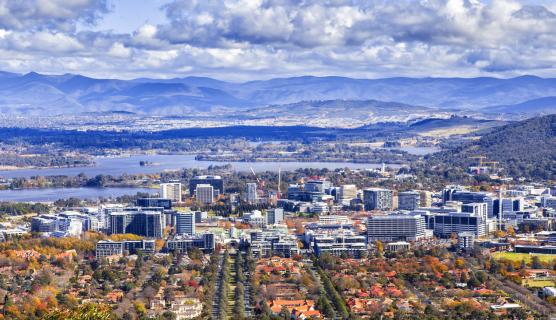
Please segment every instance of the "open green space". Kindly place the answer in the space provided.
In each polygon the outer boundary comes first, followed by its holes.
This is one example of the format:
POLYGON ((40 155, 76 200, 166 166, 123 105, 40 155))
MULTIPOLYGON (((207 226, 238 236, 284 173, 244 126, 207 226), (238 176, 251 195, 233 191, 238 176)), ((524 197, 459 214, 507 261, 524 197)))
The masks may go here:
POLYGON ((538 256, 541 262, 551 262, 556 259, 556 255, 544 254, 529 254, 525 253, 505 252, 497 252, 492 255, 492 256, 495 260, 499 260, 506 259, 512 261, 520 261, 524 260, 528 264, 534 256, 538 256))

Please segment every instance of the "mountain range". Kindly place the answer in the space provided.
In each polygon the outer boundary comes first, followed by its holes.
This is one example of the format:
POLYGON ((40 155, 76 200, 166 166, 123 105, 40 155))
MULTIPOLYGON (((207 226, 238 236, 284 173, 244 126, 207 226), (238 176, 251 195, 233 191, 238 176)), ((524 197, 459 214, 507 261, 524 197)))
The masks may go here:
MULTIPOLYGON (((483 113, 554 113, 556 104, 556 79, 527 76, 505 79, 483 77, 477 78, 409 78, 357 79, 341 77, 319 77, 307 76, 235 83, 202 77, 192 77, 168 79, 154 79, 144 78, 129 80, 107 79, 96 79, 74 74, 46 75, 35 73, 20 74, 0 72, 0 110, 3 114, 40 115, 78 114, 87 112, 124 111, 147 115, 180 115, 248 112, 249 117, 272 113, 295 113, 296 108, 307 109, 307 105, 314 105, 318 101, 336 101, 335 106, 347 106, 340 101, 371 101, 364 104, 382 110, 429 111, 467 110, 483 113)), ((317 103, 319 109, 331 104, 317 103)), ((357 112, 366 112, 358 106, 357 112)))

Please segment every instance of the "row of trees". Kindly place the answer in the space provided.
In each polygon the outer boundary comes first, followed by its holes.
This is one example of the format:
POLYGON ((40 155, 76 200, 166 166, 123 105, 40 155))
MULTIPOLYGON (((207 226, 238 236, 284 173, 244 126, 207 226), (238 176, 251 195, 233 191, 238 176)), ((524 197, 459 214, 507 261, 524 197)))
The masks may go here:
POLYGON ((317 267, 317 271, 321 279, 323 286, 325 292, 321 292, 321 295, 319 299, 323 312, 327 312, 332 315, 333 314, 330 310, 329 306, 330 302, 327 303, 323 300, 327 300, 331 301, 334 308, 337 312, 337 316, 341 317, 343 319, 349 319, 349 312, 345 302, 334 286, 332 282, 326 273, 319 267, 317 267), (326 295, 322 294, 325 293, 326 295))
POLYGON ((211 256, 209 264, 203 269, 203 273, 202 284, 205 289, 205 292, 203 298, 203 302, 204 306, 203 311, 203 318, 209 318, 212 313, 213 303, 215 298, 215 294, 216 284, 218 276, 218 268, 220 256, 216 250, 211 256))
POLYGON ((244 300, 245 292, 244 284, 245 279, 244 268, 244 261, 241 253, 238 249, 235 262, 236 273, 236 277, 235 300, 233 312, 234 316, 234 319, 238 319, 240 320, 245 318, 245 298, 244 300))
POLYGON ((228 296, 229 291, 230 271, 229 254, 227 250, 224 254, 221 270, 221 274, 219 298, 219 319, 227 319, 228 313, 228 307, 229 303, 228 296))

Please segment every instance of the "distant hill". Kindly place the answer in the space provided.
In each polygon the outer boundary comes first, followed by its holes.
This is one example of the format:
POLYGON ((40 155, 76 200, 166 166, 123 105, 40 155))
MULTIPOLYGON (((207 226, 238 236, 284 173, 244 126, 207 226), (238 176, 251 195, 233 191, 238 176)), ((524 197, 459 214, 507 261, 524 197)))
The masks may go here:
POLYGON ((455 134, 465 134, 473 132, 477 132, 502 125, 506 122, 491 120, 478 119, 465 116, 452 116, 449 118, 430 118, 412 123, 407 130, 407 132, 424 136, 447 136, 455 134))
MULTIPOLYGON (((301 125, 351 128, 362 127, 369 124, 383 122, 405 122, 429 117, 442 115, 443 112, 432 108, 417 106, 394 102, 388 102, 373 100, 341 100, 336 100, 303 101, 284 105, 273 105, 266 107, 245 110, 241 112, 241 116, 260 119, 273 119, 276 121, 290 121, 301 125)), ((452 113, 444 113, 447 118, 452 113)))
MULTIPOLYGON (((443 109, 469 109, 478 110, 488 106, 512 105, 517 102, 556 96, 556 80, 529 76, 508 79, 486 78, 407 78, 357 79, 341 77, 319 77, 307 76, 235 83, 227 82, 204 77, 191 77, 168 79, 152 79, 144 78, 132 80, 96 79, 74 74, 54 75, 44 75, 32 72, 24 75, 4 72, 0 72, 0 111, 4 114, 49 115, 112 111, 116 110, 153 115, 213 114, 221 111, 238 112, 270 106, 285 113, 294 104, 304 101, 331 101, 336 100, 357 101, 392 101, 402 104, 443 109)), ((373 108, 369 111, 378 110, 384 113, 388 110, 373 108)))
POLYGON ((532 115, 555 114, 556 112, 556 96, 548 96, 550 97, 545 97, 526 101, 521 103, 509 105, 502 105, 487 107, 482 109, 483 112, 488 113, 518 114, 522 114, 532 116, 532 115))
POLYGON ((509 124, 498 128, 482 136, 479 140, 467 143, 446 151, 429 156, 428 160, 431 167, 438 166, 448 167, 453 166, 464 168, 475 163, 471 157, 479 155, 486 156, 489 161, 498 161, 505 172, 514 177, 524 176, 545 179, 556 179, 556 115, 547 115, 509 124))

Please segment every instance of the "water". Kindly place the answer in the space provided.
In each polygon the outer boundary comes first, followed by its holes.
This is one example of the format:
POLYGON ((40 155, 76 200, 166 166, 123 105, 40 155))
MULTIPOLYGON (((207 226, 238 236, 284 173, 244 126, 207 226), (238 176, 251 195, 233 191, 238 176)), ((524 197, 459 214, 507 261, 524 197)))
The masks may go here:
MULTIPOLYGON (((381 164, 363 163, 325 162, 233 162, 199 161, 195 160, 194 155, 137 155, 129 157, 109 158, 96 158, 96 166, 92 167, 35 169, 27 169, 8 171, 0 171, 0 177, 6 178, 40 176, 61 175, 73 176, 83 173, 89 177, 93 177, 100 174, 118 176, 123 174, 158 173, 167 170, 178 170, 184 168, 196 168, 205 169, 211 165, 221 165, 230 164, 235 171, 250 171, 251 166, 255 172, 268 171, 278 171, 279 167, 283 171, 291 171, 301 168, 327 168, 331 170, 339 168, 364 169, 381 167, 381 164), (139 161, 147 161, 157 164, 152 166, 140 166, 139 161)), ((124 195, 134 195, 138 192, 154 193, 158 190, 141 188, 49 188, 45 189, 0 190, 0 201, 29 202, 48 202, 72 197, 93 200, 101 197, 106 198, 124 195)), ((388 165, 396 168, 400 165, 388 165)))
MULTIPOLYGON (((372 168, 379 168, 382 164, 362 163, 332 162, 231 162, 209 161, 196 161, 194 155, 135 155, 129 157, 107 158, 96 158, 96 165, 91 167, 59 168, 8 170, 0 171, 0 177, 9 178, 21 177, 44 176, 60 175, 75 176, 82 173, 89 177, 93 177, 100 174, 118 176, 123 174, 158 173, 167 170, 178 170, 184 168, 196 168, 205 169, 210 165, 220 165, 231 164, 233 169, 237 171, 250 171, 251 166, 256 172, 265 171, 278 171, 278 167, 283 171, 292 171, 301 168, 327 168, 331 170, 339 168, 363 169, 372 168), (143 167, 139 165, 139 161, 149 161, 157 165, 143 167)), ((399 165, 388 165, 392 167, 399 167, 399 165)))
POLYGON ((85 200, 95 200, 101 198, 113 198, 124 195, 134 195, 138 192, 154 194, 159 190, 144 188, 91 188, 83 187, 81 188, 57 188, 35 189, 9 190, 0 190, 0 201, 21 202, 51 202, 60 199, 77 198, 85 200))

